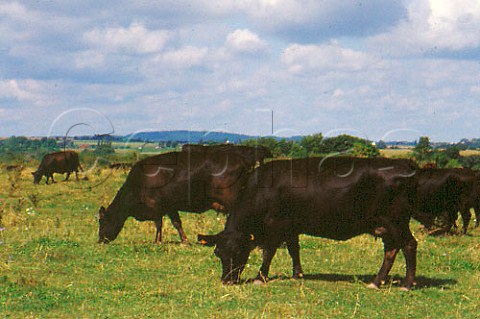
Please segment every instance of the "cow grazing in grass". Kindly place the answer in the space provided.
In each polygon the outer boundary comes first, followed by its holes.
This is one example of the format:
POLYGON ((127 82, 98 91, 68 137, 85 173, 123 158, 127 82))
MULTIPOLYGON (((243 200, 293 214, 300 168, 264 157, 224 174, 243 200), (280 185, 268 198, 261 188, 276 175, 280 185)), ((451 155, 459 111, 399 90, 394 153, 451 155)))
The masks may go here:
POLYGON ((37 171, 31 173, 34 177, 34 184, 38 184, 44 175, 46 178, 46 183, 47 185, 50 178, 53 184, 54 182, 53 173, 58 173, 62 174, 66 173, 66 181, 72 172, 75 172, 76 178, 78 181, 78 169, 82 169, 79 162, 79 157, 77 153, 73 151, 62 151, 44 155, 40 164, 37 171))
POLYGON ((229 207, 235 200, 244 179, 257 163, 267 157, 271 157, 271 153, 264 148, 256 148, 243 146, 223 145, 210 146, 192 145, 186 145, 181 152, 171 152, 147 158, 135 164, 112 202, 107 209, 101 207, 99 213, 99 242, 106 243, 115 239, 123 227, 125 221, 130 216, 140 221, 150 220, 155 222, 156 228, 155 242, 161 242, 162 232, 162 220, 164 215, 168 215, 177 230, 182 241, 187 241, 178 212, 179 210, 193 212, 203 212, 212 208, 218 211, 228 211, 229 207))
POLYGON ((243 191, 228 217, 225 229, 217 235, 198 235, 199 243, 211 246, 216 245, 215 253, 221 260, 223 270, 221 279, 225 283, 234 283, 239 281, 241 273, 247 262, 250 251, 257 246, 263 248, 263 262, 256 280, 263 281, 267 279, 271 261, 278 247, 285 241, 293 263, 293 277, 298 278, 303 276, 299 253, 299 233, 338 240, 346 240, 355 236, 366 233, 382 238, 385 251, 383 263, 371 286, 377 288, 389 273, 399 249, 403 251, 406 261, 406 278, 404 288, 409 289, 413 286, 416 267, 416 254, 417 244, 409 228, 409 222, 415 199, 417 182, 416 167, 413 162, 406 160, 368 159, 341 157, 331 158, 311 158, 291 160, 278 160, 267 163, 257 168, 251 175, 243 191))
POLYGON ((439 220, 441 220, 441 228, 433 232, 433 234, 441 234, 450 231, 458 216, 458 212, 460 212, 463 220, 463 233, 467 232, 468 225, 471 219, 470 208, 478 206, 480 193, 479 178, 473 170, 466 169, 423 169, 418 172, 419 184, 417 196, 416 208, 413 217, 429 229, 439 220))

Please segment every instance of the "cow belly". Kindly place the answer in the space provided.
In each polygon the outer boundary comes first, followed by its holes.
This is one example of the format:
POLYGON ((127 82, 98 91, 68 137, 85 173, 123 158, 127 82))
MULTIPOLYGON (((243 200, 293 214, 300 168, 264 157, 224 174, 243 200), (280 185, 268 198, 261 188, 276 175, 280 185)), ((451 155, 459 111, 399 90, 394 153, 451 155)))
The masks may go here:
POLYGON ((333 223, 327 222, 319 224, 313 225, 308 225, 304 227, 302 233, 313 236, 331 239, 338 240, 347 240, 353 237, 369 232, 368 226, 360 224, 350 221, 339 223, 333 223))

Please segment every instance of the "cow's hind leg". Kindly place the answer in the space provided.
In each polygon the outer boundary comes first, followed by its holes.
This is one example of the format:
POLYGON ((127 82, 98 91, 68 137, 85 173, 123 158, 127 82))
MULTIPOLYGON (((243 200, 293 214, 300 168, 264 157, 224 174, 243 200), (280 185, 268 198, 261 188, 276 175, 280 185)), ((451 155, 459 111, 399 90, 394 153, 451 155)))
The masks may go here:
POLYGON ((385 245, 384 250, 384 259, 381 267, 373 282, 371 283, 369 287, 373 288, 377 288, 382 284, 390 271, 392 267, 399 250, 398 248, 392 247, 385 245))
POLYGON ((67 172, 66 175, 65 181, 67 181, 68 180, 70 176, 70 172, 67 172))
POLYGON ((173 225, 177 230, 181 241, 184 243, 188 242, 188 239, 183 229, 182 224, 178 211, 173 211, 175 212, 169 212, 168 215, 173 225))
POLYGON ((303 272, 300 261, 300 249, 298 235, 294 236, 291 240, 287 241, 287 245, 288 251, 292 259, 293 269, 293 278, 296 279, 303 278, 303 272))
POLYGON ((471 213, 469 208, 464 208, 466 209, 462 209, 460 212, 462 218, 463 224, 463 234, 466 234, 468 229, 468 226, 470 222, 471 218, 471 213))
POLYGON ((392 267, 400 248, 396 245, 394 240, 392 236, 385 227, 378 227, 375 231, 375 235, 381 237, 384 244, 384 257, 381 268, 371 284, 368 286, 371 288, 378 288, 386 278, 392 267))
POLYGON ((154 221, 156 228, 156 233, 154 242, 157 243, 161 243, 162 241, 162 233, 163 219, 161 216, 160 219, 155 221, 154 221))

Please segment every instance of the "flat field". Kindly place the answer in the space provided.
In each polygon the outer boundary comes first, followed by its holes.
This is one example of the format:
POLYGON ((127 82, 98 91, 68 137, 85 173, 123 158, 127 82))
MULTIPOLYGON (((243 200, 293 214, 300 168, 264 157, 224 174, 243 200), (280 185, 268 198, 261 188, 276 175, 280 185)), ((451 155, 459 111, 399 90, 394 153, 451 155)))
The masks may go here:
MULTIPOLYGON (((33 185, 31 173, 34 168, 26 168, 17 176, 2 169, 0 177, 0 212, 2 216, 0 238, 0 318, 263 318, 480 318, 480 229, 470 229, 467 236, 454 235, 439 237, 431 237, 422 232, 418 223, 412 221, 411 227, 419 243, 418 254, 417 285, 411 292, 400 291, 398 281, 404 277, 405 265, 403 255, 399 255, 391 272, 392 278, 378 291, 366 287, 380 267, 383 250, 381 241, 365 235, 343 242, 305 236, 301 236, 301 256, 306 277, 301 280, 291 280, 291 262, 286 249, 280 249, 273 261, 271 271, 272 280, 268 284, 259 286, 250 283, 228 286, 220 284, 221 267, 219 259, 214 256, 213 249, 195 244, 196 233, 215 233, 223 228, 224 218, 210 211, 204 214, 180 214, 191 245, 180 244, 176 232, 168 220, 164 222, 164 244, 153 245, 154 227, 152 222, 139 222, 129 219, 117 240, 107 245, 97 244, 98 210, 101 205, 108 205, 126 177, 126 172, 97 169, 89 174, 89 181, 64 181, 62 176, 56 175, 58 182, 53 185, 33 185)), ((242 275, 244 279, 253 278, 261 265, 261 251, 257 249, 251 253, 248 266, 242 275)))

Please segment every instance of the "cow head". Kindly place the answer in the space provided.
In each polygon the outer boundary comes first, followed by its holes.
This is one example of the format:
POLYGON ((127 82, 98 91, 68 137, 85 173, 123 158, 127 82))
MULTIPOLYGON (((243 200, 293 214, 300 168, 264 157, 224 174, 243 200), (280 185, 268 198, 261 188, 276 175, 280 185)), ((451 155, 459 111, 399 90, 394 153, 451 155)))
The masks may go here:
POLYGON ((214 252, 216 256, 220 258, 222 265, 222 275, 221 279, 224 284, 229 284, 238 283, 240 280, 240 275, 246 264, 251 250, 255 247, 253 235, 247 235, 240 232, 224 231, 216 235, 198 235, 198 242, 203 245, 208 246, 216 246, 214 252))
POLYGON ((120 231, 123 227, 125 220, 119 220, 110 214, 109 214, 107 209, 102 206, 99 211, 99 238, 98 243, 108 243, 116 239, 120 231))
POLYGON ((40 181, 43 175, 41 172, 37 171, 33 172, 32 173, 32 174, 34 178, 34 184, 39 184, 40 181))

